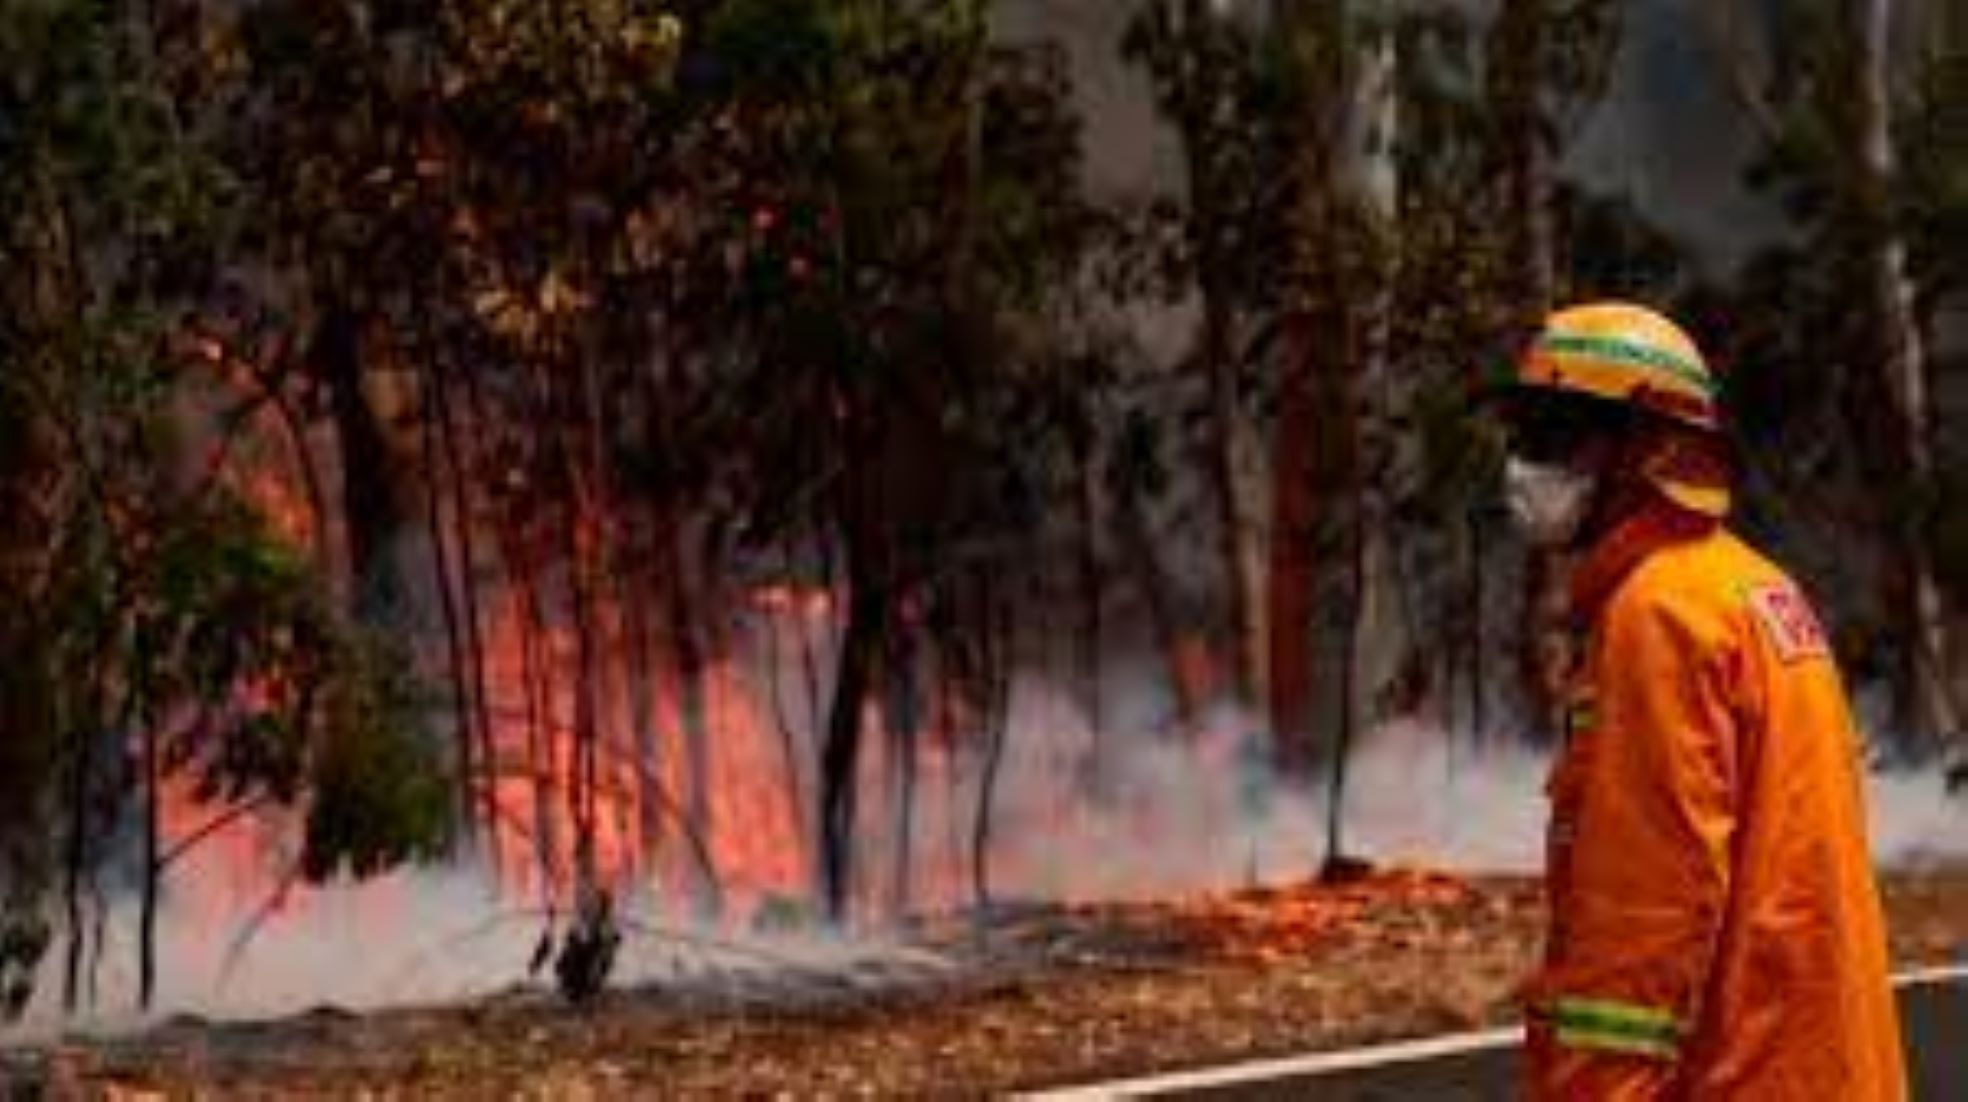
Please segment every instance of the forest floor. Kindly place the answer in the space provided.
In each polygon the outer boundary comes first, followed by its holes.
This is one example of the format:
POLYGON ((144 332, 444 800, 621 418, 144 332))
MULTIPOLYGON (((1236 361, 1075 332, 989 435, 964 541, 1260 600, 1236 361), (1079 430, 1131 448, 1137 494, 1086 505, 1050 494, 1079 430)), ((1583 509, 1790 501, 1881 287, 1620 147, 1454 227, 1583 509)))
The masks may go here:
MULTIPOLYGON (((612 993, 577 1011, 538 991, 518 991, 462 1005, 356 1014, 328 1008, 274 1022, 228 1025, 181 1017, 137 1036, 0 1049, 3 1097, 502 1097, 572 1099, 690 1095, 966 1096, 1510 1023, 1515 1015, 1514 990, 1533 960, 1540 934, 1538 885, 1525 878, 1462 879, 1419 871, 1381 871, 1347 885, 1306 884, 1179 901, 1075 907, 999 907, 988 916, 925 922, 886 964, 859 964, 838 975, 697 981, 612 993)), ((1885 883, 1895 961, 1903 967, 1968 961, 1968 867, 1889 876, 1885 883)))

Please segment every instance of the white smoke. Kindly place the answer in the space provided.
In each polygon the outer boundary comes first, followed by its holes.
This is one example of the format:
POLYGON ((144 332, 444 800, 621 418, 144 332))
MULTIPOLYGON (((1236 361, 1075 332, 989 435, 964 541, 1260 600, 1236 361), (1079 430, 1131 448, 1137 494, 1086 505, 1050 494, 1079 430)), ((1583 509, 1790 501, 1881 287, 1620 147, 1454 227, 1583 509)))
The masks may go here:
MULTIPOLYGON (((1193 739, 1123 728, 1103 733, 1104 783, 1089 796, 1085 763, 1094 735, 1067 694, 1026 679, 1018 685, 994 802, 988 878, 994 899, 1083 901, 1168 896, 1306 879, 1326 856, 1325 780, 1302 791, 1277 785, 1267 771, 1263 728, 1230 712, 1209 716, 1193 739)), ((370 882, 297 890, 246 939, 241 936, 271 882, 244 883, 236 861, 216 850, 173 869, 159 914, 157 1011, 237 1019, 289 1014, 326 1004, 354 1009, 482 998, 522 983, 548 918, 536 903, 514 900, 477 866, 402 871, 370 882)), ((1348 763, 1342 843, 1349 856, 1477 874, 1535 872, 1541 860, 1546 758, 1531 751, 1495 748, 1479 755, 1430 724, 1399 720, 1365 733, 1348 763)), ((878 924, 836 937, 799 923, 760 934, 765 910, 810 897, 809 884, 786 884, 781 890, 735 901, 720 923, 691 923, 649 898, 625 900, 629 926, 615 978, 618 985, 660 983, 703 970, 763 973, 853 969, 869 961, 906 959, 897 936, 878 924)), ((982 764, 969 752, 924 759, 910 853, 910 909, 950 912, 973 902, 972 844, 982 764)), ((1871 777, 1872 841, 1882 867, 1917 868, 1968 861, 1968 802, 1949 798, 1933 773, 1893 773, 1871 777)), ((856 900, 888 914, 895 854, 892 811, 877 737, 864 776, 856 900)), ((134 1025, 136 907, 127 898, 114 904, 104 931, 91 1028, 134 1025)), ((65 1027, 59 1008, 62 942, 47 958, 26 1036, 65 1027)))
MULTIPOLYGON (((112 1034, 151 1025, 167 1017, 189 1015, 216 1020, 249 1020, 291 1015, 325 1007, 353 1010, 463 1002, 499 995, 551 998, 552 965, 528 974, 549 916, 540 907, 503 897, 482 866, 402 870, 361 884, 344 881, 296 893, 246 939, 251 909, 218 903, 225 891, 213 884, 233 871, 188 869, 158 915, 158 986, 152 1014, 135 1011, 138 914, 134 899, 112 905, 91 1004, 71 1019, 59 1008, 61 941, 43 962, 40 986, 26 1017, 3 1038, 10 1042, 36 1042, 70 1030, 112 1034)), ((732 994, 762 976, 771 991, 796 992, 802 983, 876 982, 899 973, 938 972, 943 962, 879 933, 842 937, 820 928, 763 932, 676 920, 630 901, 611 981, 621 988, 665 984, 732 994)))

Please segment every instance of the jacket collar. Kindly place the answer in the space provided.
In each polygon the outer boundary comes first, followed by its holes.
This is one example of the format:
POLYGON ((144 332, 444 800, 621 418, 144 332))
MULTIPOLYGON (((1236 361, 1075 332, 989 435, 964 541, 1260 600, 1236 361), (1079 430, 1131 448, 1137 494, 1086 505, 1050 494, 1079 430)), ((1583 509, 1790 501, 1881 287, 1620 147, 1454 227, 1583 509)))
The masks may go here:
POLYGON ((1570 582, 1571 614, 1575 626, 1587 628, 1628 575, 1647 558, 1662 548, 1706 536, 1719 526, 1719 521, 1681 509, 1656 499, 1615 525, 1588 548, 1574 569, 1570 582))

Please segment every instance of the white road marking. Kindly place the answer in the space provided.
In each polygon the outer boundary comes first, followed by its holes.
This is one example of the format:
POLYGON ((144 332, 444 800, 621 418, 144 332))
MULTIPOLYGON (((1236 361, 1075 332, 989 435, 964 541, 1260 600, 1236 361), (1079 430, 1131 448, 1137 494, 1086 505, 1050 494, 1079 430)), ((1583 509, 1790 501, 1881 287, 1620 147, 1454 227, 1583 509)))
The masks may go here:
MULTIPOLYGON (((1521 1041, 1522 1027, 1508 1027, 1294 1056, 1237 1063, 1165 1074, 1108 1081, 1020 1095, 1035 1102, 1079 1102, 1231 1087, 1288 1078, 1294 1079, 1512 1048, 1521 1041)), ((1968 982, 1968 965, 1924 968, 1896 974, 1893 978, 1896 989, 1968 982)))

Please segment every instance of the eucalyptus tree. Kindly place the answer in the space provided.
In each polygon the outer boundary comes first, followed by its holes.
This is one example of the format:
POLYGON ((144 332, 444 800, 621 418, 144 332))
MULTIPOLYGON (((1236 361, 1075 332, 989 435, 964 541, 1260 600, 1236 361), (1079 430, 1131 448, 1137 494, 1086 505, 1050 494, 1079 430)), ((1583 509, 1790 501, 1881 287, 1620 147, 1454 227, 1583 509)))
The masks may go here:
MULTIPOLYGON (((72 1009, 82 996, 87 941, 104 920, 104 880, 131 869, 139 897, 138 1002, 148 1005, 157 984, 156 923, 164 878, 179 858, 261 806, 307 806, 290 875, 318 880, 348 866, 362 876, 436 848, 445 830, 434 764, 417 754, 415 688, 369 662, 372 642, 330 608, 311 561, 277 533, 232 467, 233 445, 258 403, 237 403, 188 323, 208 301, 234 183, 176 92, 205 59, 172 12, 149 6, 51 2, 10 5, 0 15, 0 48, 8 73, 0 177, 6 200, 0 403, 10 431, 0 482, 14 505, 4 561, 7 738, 11 795, 4 842, 11 925, 34 928, 58 868, 67 946, 64 997, 72 1009), (167 838, 164 809, 175 792, 210 815, 205 824, 167 838)), ((46 936, 7 936, 9 949, 47 944, 46 936)))
POLYGON ((1753 260, 1739 296, 1743 307, 1760 312, 1735 327, 1735 344, 1762 369, 1735 382, 1746 431, 1760 443, 1750 467, 1788 528, 1808 528, 1811 514, 1863 515, 1884 538, 1871 548, 1873 575, 1854 590, 1856 619, 1875 628, 1854 633, 1857 665, 1882 674, 1891 689, 1891 722, 1901 750, 1918 757, 1940 748, 1963 729, 1948 626, 1956 605, 1937 547, 1948 527, 1942 507, 1948 495, 1941 450, 1948 431, 1936 398, 1940 317, 1960 303, 1959 256, 1962 144, 1956 137, 1962 99, 1960 18, 1950 5, 1893 4, 1884 0, 1803 0, 1712 22, 1720 57, 1761 145, 1750 182, 1779 203, 1794 232, 1753 260))

